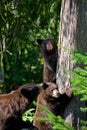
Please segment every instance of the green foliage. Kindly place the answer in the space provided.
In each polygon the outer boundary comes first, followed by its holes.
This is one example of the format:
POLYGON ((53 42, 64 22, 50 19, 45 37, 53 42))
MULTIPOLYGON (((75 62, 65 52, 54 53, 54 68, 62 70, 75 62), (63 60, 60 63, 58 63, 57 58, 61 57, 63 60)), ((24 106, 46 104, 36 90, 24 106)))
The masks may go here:
MULTIPOLYGON (((80 67, 76 67, 72 73, 73 75, 72 81, 71 79, 74 94, 77 95, 81 95, 81 96, 80 100, 85 102, 86 104, 87 102, 87 54, 82 53, 82 52, 79 51, 75 53, 74 58, 74 63, 78 65, 80 67)), ((82 125, 83 124, 81 129, 84 130, 86 130, 87 128, 87 121, 81 121, 82 125)), ((79 108, 82 110, 80 111, 87 112, 87 108, 85 105, 85 108, 79 108)))
POLYGON ((87 99, 87 54, 84 54, 77 52, 75 54, 74 62, 80 67, 76 67, 74 70, 74 72, 72 72, 73 76, 72 81, 71 79, 73 88, 75 94, 78 95, 76 94, 83 95, 81 99, 81 101, 86 101, 87 99))
MULTIPOLYGON (((61 0, 41 0, 43 1, 37 0, 22 0, 18 1, 10 0, 1 0, 0 3, 0 53, 2 50, 3 56, 3 62, 5 85, 7 86, 6 89, 7 93, 9 91, 10 87, 13 83, 19 84, 23 84, 29 82, 36 82, 34 83, 42 82, 42 76, 43 76, 42 72, 43 65, 43 61, 40 48, 39 47, 36 42, 37 37, 38 38, 44 38, 51 34, 56 38, 54 39, 58 39, 59 24, 60 14, 61 0)), ((1 52, 0 55, 1 57, 1 52)))
POLYGON ((28 121, 32 123, 32 122, 34 118, 34 113, 35 109, 34 108, 30 108, 32 109, 27 110, 23 115, 22 117, 23 121, 28 122, 28 121))

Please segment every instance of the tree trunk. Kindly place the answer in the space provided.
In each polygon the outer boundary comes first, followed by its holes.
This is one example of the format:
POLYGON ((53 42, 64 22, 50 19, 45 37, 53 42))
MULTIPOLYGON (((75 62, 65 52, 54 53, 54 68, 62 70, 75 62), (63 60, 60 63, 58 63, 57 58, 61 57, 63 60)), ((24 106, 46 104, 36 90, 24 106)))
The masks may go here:
POLYGON ((4 85, 4 65, 3 60, 5 48, 5 38, 3 38, 2 43, 1 45, 0 43, 0 94, 4 92, 5 91, 4 88, 3 83, 4 85))
MULTIPOLYGON (((57 73, 56 75, 59 92, 62 94, 66 92, 67 89, 71 88, 70 80, 71 76, 71 75, 69 72, 69 70, 73 70, 74 66, 73 62, 72 61, 73 54, 72 52, 78 49, 81 49, 86 52, 87 50, 87 1, 85 0, 62 0, 61 10, 60 21, 60 29, 59 38, 58 55, 59 55, 58 60, 57 69, 57 73)), ((80 97, 78 96, 74 96, 72 100, 68 106, 67 106, 65 111, 64 113, 64 117, 66 121, 72 125, 73 123, 74 125, 74 127, 78 130, 80 129, 79 123, 80 119, 85 119, 85 114, 80 111, 80 107, 85 105, 83 104, 85 103, 80 102, 80 97)))

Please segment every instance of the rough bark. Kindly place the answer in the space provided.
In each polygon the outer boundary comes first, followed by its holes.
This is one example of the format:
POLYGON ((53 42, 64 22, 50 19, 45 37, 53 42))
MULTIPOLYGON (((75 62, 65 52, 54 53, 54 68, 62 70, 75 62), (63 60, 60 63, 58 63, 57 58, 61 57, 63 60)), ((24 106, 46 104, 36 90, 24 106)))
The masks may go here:
POLYGON ((5 47, 5 39, 4 37, 1 45, 0 43, 0 94, 4 92, 3 83, 4 85, 4 67, 3 60, 5 47))
MULTIPOLYGON (((71 87, 70 81, 71 75, 68 70, 73 70, 74 66, 73 61, 72 63, 72 59, 73 53, 72 52, 80 48, 81 49, 86 52, 87 52, 87 1, 85 0, 62 0, 60 20, 60 29, 59 38, 58 55, 59 55, 58 60, 57 69, 57 73, 56 75, 59 92, 62 94, 65 93, 68 88, 72 88, 71 87)), ((80 128, 79 124, 80 120, 80 118, 83 119, 85 119, 85 114, 80 111, 80 107, 85 105, 84 104, 80 102, 80 97, 77 96, 76 98, 74 95, 74 97, 70 103, 66 108, 66 109, 64 113, 64 117, 66 121, 72 125, 73 123, 74 125, 74 127, 79 130, 80 128)))
POLYGON ((65 92, 65 90, 71 86, 69 80, 71 76, 67 70, 71 70, 73 69, 72 56, 72 51, 76 49, 76 33, 77 17, 77 0, 75 0, 75 2, 72 1, 74 0, 63 0, 62 3, 61 14, 60 31, 59 39, 58 54, 59 54, 58 65, 57 79, 57 83, 59 87, 59 90, 61 94, 65 92))

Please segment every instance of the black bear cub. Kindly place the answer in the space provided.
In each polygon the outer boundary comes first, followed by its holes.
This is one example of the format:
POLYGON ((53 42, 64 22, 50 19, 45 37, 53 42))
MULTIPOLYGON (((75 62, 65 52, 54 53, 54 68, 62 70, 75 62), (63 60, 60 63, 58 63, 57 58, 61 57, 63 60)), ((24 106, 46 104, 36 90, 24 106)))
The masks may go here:
MULTIPOLYGON (((69 103, 70 99, 66 94, 60 95, 58 91, 58 88, 56 84, 51 82, 48 82, 43 84, 43 89, 39 95, 38 96, 37 103, 42 105, 49 109, 50 111, 56 115, 61 115, 61 117, 63 113, 66 105, 69 103)), ((45 121, 41 122, 43 121, 34 120, 33 125, 35 126, 40 130, 52 130, 52 126, 49 122, 45 121)), ((46 117, 46 113, 41 108, 37 106, 35 113, 35 117, 46 117)))
POLYGON ((44 64, 43 77, 43 81, 46 82, 56 82, 56 68, 57 64, 58 52, 57 44, 53 37, 51 36, 48 37, 48 38, 44 40, 40 39, 37 39, 37 42, 40 46, 44 60, 44 64))
POLYGON ((29 128, 29 130, 37 130, 36 127, 35 127, 28 123, 23 122, 22 119, 22 114, 25 112, 32 102, 37 96, 41 88, 41 84, 36 85, 34 84, 28 84, 20 86, 18 89, 12 91, 8 94, 4 94, 0 95, 0 130, 21 130, 23 128, 29 128))

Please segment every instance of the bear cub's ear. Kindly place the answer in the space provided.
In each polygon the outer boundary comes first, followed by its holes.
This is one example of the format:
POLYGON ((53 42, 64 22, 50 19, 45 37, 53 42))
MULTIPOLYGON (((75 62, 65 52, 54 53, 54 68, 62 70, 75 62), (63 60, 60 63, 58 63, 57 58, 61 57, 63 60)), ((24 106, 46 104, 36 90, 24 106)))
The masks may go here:
POLYGON ((22 84, 18 85, 20 84, 15 84, 15 83, 11 86, 11 90, 17 90, 21 85, 22 84))
POLYGON ((49 84, 43 83, 43 87, 42 85, 43 89, 45 89, 49 86, 47 85, 49 84))
POLYGON ((41 39, 37 39, 37 42, 40 46, 42 44, 43 40, 41 39))

